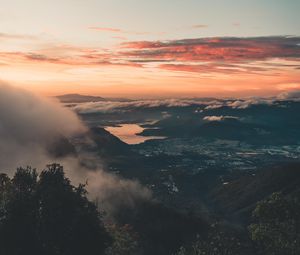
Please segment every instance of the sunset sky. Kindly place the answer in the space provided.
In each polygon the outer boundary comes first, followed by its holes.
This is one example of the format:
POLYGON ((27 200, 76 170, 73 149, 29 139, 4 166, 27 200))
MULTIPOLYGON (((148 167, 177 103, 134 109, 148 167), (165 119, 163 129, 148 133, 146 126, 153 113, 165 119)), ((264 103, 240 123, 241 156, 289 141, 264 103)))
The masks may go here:
POLYGON ((23 87, 45 95, 54 95, 68 93, 78 93, 105 96, 146 97, 225 97, 264 96, 275 95, 285 91, 300 89, 300 0, 209 0, 79 0, 1 0, 0 11, 0 80, 14 85, 23 87))

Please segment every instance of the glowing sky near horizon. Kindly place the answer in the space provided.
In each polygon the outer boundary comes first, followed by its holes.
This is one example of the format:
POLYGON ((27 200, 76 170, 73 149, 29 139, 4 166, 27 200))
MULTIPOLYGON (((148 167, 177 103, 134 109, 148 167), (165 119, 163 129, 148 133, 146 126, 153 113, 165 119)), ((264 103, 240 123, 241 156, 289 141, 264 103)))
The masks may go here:
POLYGON ((143 97, 210 96, 220 97, 272 95, 288 90, 300 90, 300 0, 239 0, 184 0, 150 0, 42 0, 1 0, 0 11, 0 80, 47 95, 53 95, 67 93, 77 93, 110 96, 143 97))

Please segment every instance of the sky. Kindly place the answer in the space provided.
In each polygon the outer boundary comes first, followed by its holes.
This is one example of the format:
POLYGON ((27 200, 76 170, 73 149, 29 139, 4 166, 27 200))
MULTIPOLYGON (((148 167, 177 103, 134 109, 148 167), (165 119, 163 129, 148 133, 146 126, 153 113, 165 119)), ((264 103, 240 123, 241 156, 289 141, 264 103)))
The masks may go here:
POLYGON ((67 0, 1 0, 0 11, 0 80, 48 96, 69 93, 76 93, 114 97, 232 97, 271 96, 287 91, 300 89, 300 0, 212 0, 208 1, 200 0, 67 0))

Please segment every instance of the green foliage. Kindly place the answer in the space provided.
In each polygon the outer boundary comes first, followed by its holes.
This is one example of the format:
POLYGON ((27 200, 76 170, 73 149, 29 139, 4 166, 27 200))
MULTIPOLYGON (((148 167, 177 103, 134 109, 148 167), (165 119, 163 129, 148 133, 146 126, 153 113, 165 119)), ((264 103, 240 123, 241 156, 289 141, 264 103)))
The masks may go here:
POLYGON ((7 176, 2 175, 1 190, 1 209, 0 238, 0 248, 1 254, 20 254, 24 251, 33 251, 33 255, 38 249, 38 242, 37 244, 38 234, 37 230, 38 224, 38 201, 36 200, 35 191, 37 184, 37 174, 35 170, 28 167, 27 169, 18 168, 11 181, 7 176))
POLYGON ((242 255, 253 254, 251 244, 248 240, 239 236, 238 232, 233 231, 224 227, 219 224, 212 224, 207 236, 203 237, 198 236, 196 241, 192 245, 188 247, 181 247, 175 255, 242 255))
POLYGON ((181 247, 175 255, 241 255, 250 254, 273 255, 296 255, 300 254, 300 203, 297 197, 299 194, 293 195, 293 197, 286 197, 280 193, 273 193, 268 199, 258 202, 253 214, 254 222, 248 228, 251 239, 255 243, 251 243, 246 237, 242 238, 238 233, 234 231, 232 232, 227 229, 222 228, 217 224, 212 225, 208 233, 207 237, 198 238, 190 247, 181 247))
POLYGON ((9 197, 11 188, 11 181, 9 177, 5 174, 0 174, 0 225, 3 220, 4 220, 6 215, 7 205, 9 201, 9 197))
POLYGON ((131 216, 132 220, 123 223, 129 223, 139 235, 140 244, 143 248, 144 254, 149 255, 157 254, 167 255, 172 254, 177 251, 182 244, 187 242, 196 236, 197 233, 202 233, 206 232, 207 227, 207 222, 200 218, 194 216, 179 212, 173 208, 169 208, 158 202, 153 201, 149 202, 146 202, 142 204, 134 210, 134 214, 127 216, 127 220, 131 216))
MULTIPOLYGON (((191 217, 178 214, 158 204, 141 204, 132 216, 130 225, 121 222, 119 225, 111 224, 105 228, 96 205, 87 199, 87 192, 84 185, 73 186, 70 181, 64 174, 63 167, 57 164, 52 164, 39 174, 30 167, 18 169, 12 179, 4 174, 0 174, 0 254, 7 255, 80 255, 84 254, 93 255, 115 255, 172 254, 181 244, 189 242, 195 235, 199 229, 204 230, 190 246, 181 247, 175 255, 296 255, 300 254, 300 202, 293 192, 293 198, 284 196, 280 193, 273 193, 269 198, 258 203, 253 213, 253 223, 248 227, 249 233, 228 225, 216 223, 209 226, 191 217)), ((131 217, 123 210, 121 213, 127 220, 131 217)))
POLYGON ((57 164, 53 164, 48 166, 39 176, 34 169, 28 168, 19 168, 12 179, 5 175, 0 175, 0 254, 11 255, 27 254, 36 255, 79 255, 83 254, 96 255, 104 254, 104 251, 110 242, 110 238, 102 223, 100 215, 95 205, 89 201, 86 196, 86 191, 83 185, 76 187, 72 186, 70 182, 64 175, 63 167, 57 164))
POLYGON ((293 255, 300 254, 300 204, 298 200, 286 198, 281 193, 273 193, 270 198, 258 203, 253 213, 253 216, 256 222, 249 226, 251 237, 259 246, 262 250, 263 254, 278 255, 293 255))
POLYGON ((115 225, 112 225, 108 227, 108 229, 110 233, 113 238, 113 245, 106 250, 106 255, 140 255, 141 253, 141 249, 139 246, 138 239, 138 235, 135 233, 130 225, 126 224, 126 225, 119 227, 115 225))

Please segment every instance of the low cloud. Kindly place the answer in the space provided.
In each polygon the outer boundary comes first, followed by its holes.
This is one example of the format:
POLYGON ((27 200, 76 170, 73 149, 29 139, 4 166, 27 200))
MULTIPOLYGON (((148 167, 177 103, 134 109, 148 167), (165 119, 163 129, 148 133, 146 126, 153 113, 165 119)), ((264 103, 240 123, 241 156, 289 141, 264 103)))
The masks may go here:
POLYGON ((203 109, 205 110, 209 110, 218 109, 225 106, 226 105, 222 102, 215 101, 217 102, 214 102, 208 105, 203 109))
POLYGON ((78 163, 78 159, 70 157, 57 161, 63 165, 67 177, 71 179, 72 183, 75 185, 82 183, 86 184, 86 188, 90 199, 98 204, 101 210, 104 210, 108 217, 115 217, 124 209, 133 209, 142 202, 148 201, 152 201, 152 191, 142 185, 137 181, 122 178, 115 174, 104 171, 98 165, 98 168, 92 170, 84 167, 78 163))
POLYGON ((240 119, 238 117, 230 116, 205 116, 203 119, 203 120, 211 122, 214 121, 219 121, 232 120, 236 120, 240 119))
POLYGON ((126 208, 133 209, 141 202, 148 201, 152 199, 152 194, 150 190, 142 185, 136 181, 134 181, 123 179, 115 175, 109 174, 103 171, 99 171, 95 172, 88 172, 87 176, 88 190, 92 199, 100 203, 108 214, 109 213, 112 217, 119 213, 122 208, 126 208))
POLYGON ((290 91, 282 93, 278 96, 278 99, 281 100, 287 100, 300 101, 300 90, 293 90, 295 91, 290 91))
POLYGON ((276 97, 268 98, 261 98, 257 97, 245 99, 235 99, 237 100, 229 99, 167 99, 162 100, 152 99, 143 100, 121 101, 112 101, 90 102, 85 103, 75 104, 70 107, 79 114, 106 113, 114 113, 118 112, 120 113, 140 109, 164 107, 168 108, 171 107, 180 107, 199 106, 203 106, 203 110, 207 111, 217 109, 224 107, 229 107, 235 109, 245 109, 250 107, 254 105, 273 105, 276 101, 285 100, 292 100, 296 101, 300 98, 299 91, 292 91, 283 93, 276 97))
POLYGON ((41 164, 43 160, 47 157, 46 151, 49 144, 59 136, 68 137, 72 136, 84 131, 85 127, 73 113, 61 107, 55 102, 41 98, 29 92, 3 84, 0 84, 0 169, 2 170, 23 165, 30 165, 32 161, 41 164))
POLYGON ((73 107, 76 112, 80 114, 99 113, 103 113, 124 112, 129 111, 133 109, 144 108, 170 107, 187 107, 193 105, 199 105, 208 104, 207 100, 201 99, 167 99, 161 100, 151 99, 149 100, 136 100, 125 102, 113 101, 97 102, 93 102, 78 104, 73 107))
MULTIPOLYGON (((75 184, 88 182, 87 188, 90 198, 101 202, 101 208, 103 208, 112 215, 122 207, 134 207, 139 201, 151 198, 151 192, 137 182, 123 179, 117 176, 106 172, 102 170, 98 163, 98 168, 92 170, 82 166, 80 157, 70 155, 58 158, 56 158, 48 152, 48 145, 57 139, 63 137, 71 140, 75 136, 85 137, 87 129, 81 122, 75 113, 63 107, 57 102, 42 98, 24 90, 0 83, 0 172, 12 175, 17 167, 31 165, 39 170, 43 169, 46 165, 52 162, 56 162, 63 165, 67 176, 75 184)), ((90 160, 101 161, 98 157, 90 160)))
POLYGON ((251 98, 253 99, 242 100, 238 100, 230 102, 227 103, 227 107, 228 106, 235 109, 245 109, 253 105, 271 105, 273 104, 273 100, 271 99, 251 98))
POLYGON ((229 107, 235 109, 245 109, 250 107, 254 105, 273 105, 276 100, 273 98, 251 98, 247 99, 230 100, 216 101, 208 105, 203 109, 206 110, 211 110, 218 109, 224 107, 229 107))
MULTIPOLYGON (((124 101, 113 101, 93 102, 89 102, 85 103, 75 104, 71 106, 73 110, 79 114, 106 113, 126 112, 139 109, 150 108, 167 107, 165 108, 174 107, 203 106, 203 109, 207 111, 216 109, 224 107, 229 107, 235 109, 245 109, 253 105, 271 105, 278 99, 270 98, 259 98, 239 99, 235 100, 229 99, 200 99, 172 99, 156 100, 156 99, 124 101)), ((283 99, 283 94, 280 98, 283 99)))

